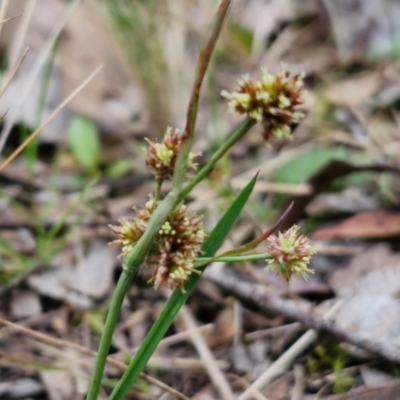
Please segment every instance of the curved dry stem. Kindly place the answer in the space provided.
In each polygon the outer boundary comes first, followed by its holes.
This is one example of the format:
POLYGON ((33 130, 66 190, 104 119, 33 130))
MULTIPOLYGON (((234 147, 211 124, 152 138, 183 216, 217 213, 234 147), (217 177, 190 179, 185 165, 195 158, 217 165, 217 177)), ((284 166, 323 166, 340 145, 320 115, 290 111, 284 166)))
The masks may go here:
POLYGON ((231 0, 222 0, 218 9, 210 35, 205 44, 202 48, 199 57, 198 63, 196 68, 195 81, 192 90, 187 113, 187 121, 184 134, 190 137, 194 132, 201 86, 214 49, 222 28, 229 7, 231 3, 231 0))
POLYGON ((231 0, 222 0, 216 14, 210 35, 201 49, 196 69, 195 78, 189 102, 187 113, 187 117, 185 130, 183 133, 183 138, 184 142, 180 153, 177 158, 176 167, 173 179, 175 188, 179 182, 182 185, 186 171, 187 162, 188 156, 192 146, 195 130, 200 92, 202 83, 213 52, 224 22, 231 0))

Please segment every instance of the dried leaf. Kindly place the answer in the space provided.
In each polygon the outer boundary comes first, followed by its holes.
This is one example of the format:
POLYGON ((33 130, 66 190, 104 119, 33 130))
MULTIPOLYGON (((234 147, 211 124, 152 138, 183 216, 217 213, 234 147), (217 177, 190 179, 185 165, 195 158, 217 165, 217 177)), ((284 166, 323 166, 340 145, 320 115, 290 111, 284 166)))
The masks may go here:
POLYGON ((340 223, 317 231, 311 236, 315 239, 330 239, 338 237, 345 238, 356 238, 363 239, 392 237, 400 235, 400 212, 391 212, 384 210, 382 210, 364 212, 347 219, 340 223))

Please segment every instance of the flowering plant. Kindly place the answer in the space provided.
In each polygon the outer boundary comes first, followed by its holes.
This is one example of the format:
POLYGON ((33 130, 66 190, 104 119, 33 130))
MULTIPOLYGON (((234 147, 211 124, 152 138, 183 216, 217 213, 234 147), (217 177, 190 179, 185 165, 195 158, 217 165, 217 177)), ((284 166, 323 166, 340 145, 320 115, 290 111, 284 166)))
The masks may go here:
POLYGON ((201 215, 191 210, 185 203, 185 199, 194 187, 209 174, 215 165, 256 123, 261 123, 263 130, 262 139, 268 143, 275 138, 290 138, 294 126, 306 116, 302 109, 304 95, 302 74, 292 77, 285 66, 275 76, 263 69, 261 82, 253 82, 248 75, 239 80, 239 89, 235 92, 222 91, 222 96, 228 99, 230 110, 246 115, 245 119, 193 177, 189 173, 197 170, 196 155, 191 150, 194 138, 200 88, 231 0, 222 0, 209 38, 200 53, 196 76, 188 109, 186 126, 182 133, 169 127, 160 143, 147 139, 148 147, 145 153, 145 162, 155 178, 155 190, 143 208, 135 207, 136 216, 132 219, 121 218, 118 225, 109 226, 118 238, 111 243, 119 246, 124 259, 122 272, 111 303, 99 349, 87 400, 96 400, 100 389, 102 376, 114 329, 117 322, 124 297, 135 273, 142 264, 154 269, 150 283, 157 289, 164 286, 174 290, 161 314, 155 322, 125 373, 112 392, 110 399, 123 399, 141 372, 153 352, 198 281, 207 265, 217 261, 235 261, 268 258, 266 268, 280 273, 288 283, 293 273, 305 277, 312 271, 307 267, 314 251, 305 237, 300 235, 296 226, 283 233, 273 235, 277 225, 251 242, 221 255, 216 254, 248 200, 256 181, 256 177, 242 190, 212 231, 206 235, 201 215), (247 253, 266 240, 269 254, 251 255, 247 253), (166 179, 172 179, 172 189, 163 199, 161 195, 162 185, 166 179))

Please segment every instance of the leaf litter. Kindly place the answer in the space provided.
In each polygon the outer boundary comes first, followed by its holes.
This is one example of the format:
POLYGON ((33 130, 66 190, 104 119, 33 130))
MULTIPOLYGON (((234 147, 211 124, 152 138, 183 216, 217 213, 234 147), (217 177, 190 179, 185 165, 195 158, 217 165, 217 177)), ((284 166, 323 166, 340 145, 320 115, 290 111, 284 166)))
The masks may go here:
MULTIPOLYGON (((244 243, 257 227, 270 224, 288 201, 295 200, 295 207, 286 224, 299 223, 325 249, 314 261, 315 274, 309 282, 297 281, 288 288, 257 265, 247 265, 237 277, 264 287, 271 296, 284 296, 293 305, 305 304, 309 313, 320 310, 325 299, 343 299, 344 305, 335 318, 335 324, 355 335, 398 348, 400 331, 399 310, 399 229, 398 84, 400 76, 398 62, 387 57, 387 43, 395 43, 397 30, 374 31, 362 39, 371 10, 366 0, 353 25, 352 10, 342 19, 342 2, 308 1, 300 8, 290 1, 237 1, 232 8, 229 25, 222 38, 211 86, 205 94, 199 119, 197 149, 205 152, 225 140, 224 133, 238 121, 226 117, 226 106, 216 97, 221 89, 233 87, 242 71, 258 71, 262 64, 274 71, 283 59, 295 72, 305 71, 311 93, 309 118, 296 129, 296 143, 279 143, 273 148, 263 148, 249 135, 222 164, 217 166, 202 189, 193 192, 192 207, 206 212, 206 223, 212 228, 215 215, 221 214, 227 197, 260 168, 262 185, 231 236, 237 245, 244 243), (362 253, 349 256, 352 249, 362 247, 362 253), (356 175, 368 170, 369 176, 356 175)), ((0 277, 7 290, 1 292, 1 316, 91 349, 96 349, 108 304, 120 267, 114 250, 106 244, 113 239, 106 226, 122 216, 133 215, 132 206, 143 204, 150 180, 146 172, 138 169, 144 137, 157 138, 143 82, 129 70, 122 50, 118 48, 100 8, 94 1, 81 2, 68 22, 54 51, 55 57, 41 115, 43 119, 96 65, 105 64, 100 78, 77 97, 40 136, 33 174, 27 167, 27 154, 1 173, 0 218, 0 277), (66 131, 73 118, 83 118, 92 123, 88 146, 78 149, 79 137, 69 146, 66 131), (69 208, 65 228, 48 237, 49 231, 69 208), (129 166, 109 176, 106 171, 119 160, 129 166), (101 179, 88 187, 88 181, 98 173, 101 179), (127 181, 127 173, 135 175, 127 181)), ((201 282, 187 305, 199 328, 213 324, 203 337, 217 363, 223 364, 230 387, 238 396, 281 355, 305 331, 282 314, 261 312, 244 301, 240 313, 228 293, 210 282, 201 282), (288 324, 288 334, 262 334, 288 324), (248 334, 260 334, 257 340, 246 340, 248 334)), ((300 376, 293 366, 262 392, 270 399, 288 399, 292 390, 301 387, 304 399, 313 398, 316 389, 322 399, 391 399, 400 391, 393 364, 346 346, 348 364, 340 366, 340 354, 325 333, 295 361, 306 371, 300 376), (351 385, 340 389, 338 376, 352 377, 351 385), (311 371, 311 359, 317 359, 317 370, 311 371), (318 346, 325 346, 325 353, 318 352, 318 346)), ((1 327, 0 396, 83 399, 86 386, 80 378, 91 370, 67 360, 91 361, 76 351, 53 351, 25 335, 15 335, 1 327), (65 387, 53 383, 63 380, 65 387)), ((196 51, 213 7, 210 0, 196 6, 197 19, 190 18, 189 6, 178 0, 162 20, 166 58, 171 74, 163 77, 171 88, 171 125, 180 125, 190 86, 196 51)), ((191 342, 190 335, 177 321, 167 336, 173 344, 159 348, 158 364, 176 365, 168 371, 156 367, 151 373, 192 398, 218 398, 191 342)), ((125 328, 115 336, 113 355, 121 360, 139 344, 165 300, 146 285, 146 277, 137 276, 127 297, 119 326, 125 328)), ((25 42, 32 49, 0 104, 5 109, 14 107, 21 86, 56 19, 65 9, 65 2, 54 0, 36 6, 25 42)), ((25 129, 34 129, 40 121, 38 111, 45 73, 41 72, 14 128, 18 134, 10 136, 7 152, 15 148, 25 129)), ((2 27, 1 44, 8 47, 19 21, 14 19, 2 27)), ((160 398, 160 389, 138 387, 132 398, 160 398)), ((375 20, 384 12, 398 13, 395 3, 382 0, 375 20)), ((11 1, 5 17, 20 14, 24 2, 11 1)), ((120 372, 110 367, 106 377, 117 378, 120 372)))

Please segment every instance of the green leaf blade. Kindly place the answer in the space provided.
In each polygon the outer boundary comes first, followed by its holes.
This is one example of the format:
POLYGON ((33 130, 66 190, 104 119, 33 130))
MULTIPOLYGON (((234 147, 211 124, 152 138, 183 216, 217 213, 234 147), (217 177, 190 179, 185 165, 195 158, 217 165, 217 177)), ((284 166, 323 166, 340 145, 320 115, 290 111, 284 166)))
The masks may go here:
POLYGON ((87 170, 93 172, 96 170, 100 156, 100 141, 98 129, 94 123, 88 119, 81 116, 76 116, 71 119, 67 132, 68 141, 71 151, 81 166, 87 170))
POLYGON ((202 248, 204 258, 205 257, 213 257, 222 245, 227 236, 241 213, 251 194, 257 179, 257 174, 241 192, 230 206, 214 228, 208 237, 202 248))

